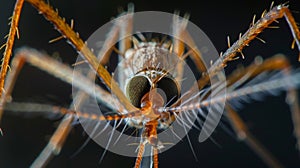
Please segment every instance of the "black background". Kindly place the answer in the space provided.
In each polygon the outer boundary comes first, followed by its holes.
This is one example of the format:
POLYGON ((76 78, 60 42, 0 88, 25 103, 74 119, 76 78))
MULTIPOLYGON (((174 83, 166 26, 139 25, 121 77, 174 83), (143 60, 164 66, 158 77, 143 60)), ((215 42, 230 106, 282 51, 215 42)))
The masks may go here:
MULTIPOLYGON (((155 10, 173 13, 177 9, 183 13, 187 12, 191 14, 190 20, 201 28, 211 40, 219 52, 226 50, 227 46, 226 37, 229 35, 233 41, 237 39, 239 33, 247 30, 254 14, 260 15, 264 10, 269 8, 271 1, 248 0, 244 1, 201 1, 197 3, 188 0, 175 2, 152 1, 138 1, 132 1, 135 5, 135 11, 155 10)), ((217 129, 213 136, 219 146, 209 140, 203 143, 197 143, 198 135, 196 131, 191 131, 190 136, 198 161, 194 158, 186 139, 167 151, 159 155, 160 167, 267 167, 245 144, 236 140, 221 129, 217 129)), ((293 129, 289 109, 285 102, 283 94, 277 97, 266 97, 263 102, 254 102, 245 106, 240 112, 249 127, 250 131, 272 152, 285 167, 300 167, 299 154, 296 150, 296 141, 292 133, 293 129)), ((5 114, 1 126, 5 135, 0 138, 0 167, 28 167, 47 143, 59 120, 51 120, 40 117, 35 117, 20 115, 13 115, 5 114)), ((29 5, 25 3, 19 27, 21 39, 16 41, 15 49, 26 46, 35 48, 53 55, 59 54, 63 62, 69 64, 73 63, 78 54, 64 40, 48 45, 49 40, 59 35, 48 22, 29 5)), ((126 7, 129 1, 94 1, 88 0, 58 1, 50 0, 51 5, 59 9, 60 16, 65 16, 67 20, 74 19, 75 23, 75 30, 79 32, 81 37, 85 40, 99 27, 118 14, 118 7, 126 7)), ((30 66, 26 66, 18 79, 13 95, 14 101, 33 101, 59 105, 67 107, 71 100, 71 86, 60 81, 30 66)), ((79 125, 71 132, 61 153, 50 162, 49 167, 133 167, 135 158, 124 157, 108 152, 99 166, 98 162, 104 150, 96 144, 91 141, 79 154, 72 158, 70 157, 83 143, 86 137, 79 125)), ((260 55, 264 57, 269 57, 279 53, 285 54, 297 66, 298 51, 290 49, 292 38, 286 23, 284 19, 280 19, 280 29, 267 29, 259 37, 265 40, 267 44, 262 44, 259 40, 255 40, 244 50, 245 60, 240 60, 230 64, 226 70, 229 72, 234 69, 237 63, 247 64, 252 61, 255 56, 260 55)), ((2 0, 0 4, 0 37, 3 37, 8 33, 7 19, 12 15, 14 1, 2 0)), ((297 21, 300 22, 300 2, 296 1, 289 1, 290 7, 297 21)), ((275 1, 276 4, 286 1, 275 1)), ((4 44, 4 38, 0 40, 4 44)))

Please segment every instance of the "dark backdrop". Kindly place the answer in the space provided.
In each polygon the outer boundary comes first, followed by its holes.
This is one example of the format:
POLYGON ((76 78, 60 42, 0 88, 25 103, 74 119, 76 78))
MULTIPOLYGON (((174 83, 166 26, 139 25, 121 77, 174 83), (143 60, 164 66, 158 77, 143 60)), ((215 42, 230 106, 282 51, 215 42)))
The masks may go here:
MULTIPOLYGON (((134 1, 136 11, 155 10, 173 13, 177 9, 183 13, 187 12, 191 14, 190 20, 201 28, 209 37, 219 52, 226 50, 227 46, 226 38, 228 34, 232 40, 237 39, 239 33, 244 32, 248 28, 254 14, 260 15, 264 9, 269 9, 271 1, 248 0, 244 1, 218 1, 214 0, 194 2, 188 0, 175 2, 151 0, 153 1, 134 1)), ((219 146, 209 140, 203 143, 197 143, 198 135, 196 131, 191 131, 190 136, 198 161, 194 158, 186 139, 171 149, 159 155, 160 167, 266 167, 264 163, 245 145, 224 132, 219 127, 213 136, 219 146)), ((264 102, 254 102, 245 106, 240 112, 248 125, 251 132, 259 138, 262 142, 279 160, 285 167, 300 167, 299 155, 295 146, 296 142, 293 134, 293 130, 288 106, 284 102, 284 93, 277 97, 266 97, 264 102)), ((59 120, 55 119, 50 120, 38 117, 5 114, 1 126, 4 131, 5 136, 0 138, 0 167, 28 167, 46 144, 57 125, 59 120)), ((25 3, 19 27, 21 39, 16 42, 15 49, 24 46, 32 47, 44 51, 52 55, 59 55, 65 63, 73 63, 77 55, 75 51, 64 40, 48 45, 49 40, 59 35, 48 22, 29 5, 25 3)), ((91 33, 118 14, 117 10, 120 6, 126 8, 128 1, 94 1, 90 0, 80 1, 76 0, 70 1, 57 1, 51 0, 50 3, 59 10, 60 15, 64 16, 67 20, 74 19, 75 23, 75 30, 79 32, 83 39, 87 39, 91 33)), ((14 101, 31 101, 55 104, 67 107, 71 100, 71 86, 64 83, 34 68, 26 66, 20 76, 13 94, 14 101)), ((83 143, 86 137, 79 125, 70 134, 60 155, 50 162, 49 167, 133 167, 135 159, 121 156, 108 152, 99 166, 98 162, 104 150, 96 144, 91 141, 79 154, 72 158, 70 157, 83 143)), ((255 56, 260 55, 264 57, 269 57, 277 53, 286 54, 297 67, 298 50, 290 50, 292 38, 286 23, 283 19, 279 19, 280 29, 265 30, 260 37, 268 42, 264 45, 258 40, 253 41, 244 51, 246 58, 242 63, 246 64, 252 61, 255 56)), ((8 32, 7 20, 11 15, 15 1, 3 0, 0 3, 0 37, 4 37, 8 32)), ((300 3, 292 0, 289 4, 291 10, 300 12, 300 3)), ((300 14, 296 12, 294 14, 296 21, 300 22, 300 14)), ((228 72, 235 67, 237 63, 232 63, 227 70, 228 72)), ((275 0, 275 4, 280 3, 275 0)), ((2 44, 5 41, 1 39, 2 44)))

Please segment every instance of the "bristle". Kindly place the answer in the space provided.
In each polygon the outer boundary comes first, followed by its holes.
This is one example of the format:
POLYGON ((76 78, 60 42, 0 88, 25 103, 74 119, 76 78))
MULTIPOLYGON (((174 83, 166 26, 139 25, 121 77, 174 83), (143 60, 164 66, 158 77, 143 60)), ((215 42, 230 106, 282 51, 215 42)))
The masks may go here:
POLYGON ((255 38, 259 40, 263 43, 266 43, 264 40, 256 36, 255 38))
POLYGON ((18 27, 14 28, 16 29, 16 33, 17 39, 20 39, 19 31, 18 27))
POLYGON ((55 38, 51 40, 50 39, 48 43, 53 43, 58 41, 64 38, 63 36, 60 36, 55 38))
POLYGON ((230 42, 230 38, 231 37, 227 36, 227 40, 228 48, 232 47, 231 46, 230 42))
POLYGON ((131 39, 133 43, 135 49, 137 49, 139 45, 139 43, 138 39, 133 36, 132 37, 131 39))
POLYGON ((251 25, 252 27, 255 23, 256 15, 254 15, 252 21, 252 25, 251 25))
POLYGON ((293 39, 293 41, 291 45, 291 49, 294 49, 296 41, 296 39, 293 39))

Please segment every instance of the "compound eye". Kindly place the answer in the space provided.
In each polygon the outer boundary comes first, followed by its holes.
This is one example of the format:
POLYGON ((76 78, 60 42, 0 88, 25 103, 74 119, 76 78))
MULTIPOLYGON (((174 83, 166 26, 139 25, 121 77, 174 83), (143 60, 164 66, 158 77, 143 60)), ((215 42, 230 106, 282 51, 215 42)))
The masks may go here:
POLYGON ((157 84, 156 87, 162 90, 164 93, 166 97, 167 101, 164 103, 168 106, 169 106, 176 102, 178 99, 180 95, 180 90, 178 84, 174 79, 168 77, 164 77, 155 84, 157 84))
POLYGON ((141 100, 144 95, 149 92, 151 87, 149 82, 147 78, 143 76, 136 76, 132 78, 131 78, 127 85, 126 90, 126 94, 132 104, 133 105, 138 108, 139 108, 141 104, 141 100))

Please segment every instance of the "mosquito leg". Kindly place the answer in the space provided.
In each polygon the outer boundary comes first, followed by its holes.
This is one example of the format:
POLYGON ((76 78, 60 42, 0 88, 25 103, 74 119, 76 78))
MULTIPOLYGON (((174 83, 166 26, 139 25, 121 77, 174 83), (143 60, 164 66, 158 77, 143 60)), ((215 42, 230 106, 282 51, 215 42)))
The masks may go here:
POLYGON ((63 36, 69 40, 69 41, 74 47, 89 64, 92 68, 99 76, 107 87, 111 90, 114 88, 113 92, 119 100, 122 105, 129 111, 135 111, 137 110, 129 101, 118 86, 116 82, 111 76, 109 72, 105 69, 103 65, 99 64, 99 62, 96 57, 93 53, 81 39, 79 36, 79 34, 74 32, 72 28, 66 23, 64 19, 59 16, 57 12, 53 10, 50 6, 43 1, 39 0, 25 0, 28 2, 32 5, 48 20, 53 24, 54 24, 56 28, 63 36))
MULTIPOLYGON (((36 159, 32 165, 31 167, 43 167, 51 160, 54 155, 59 155, 60 151, 63 146, 66 139, 72 127, 71 125, 73 120, 75 116, 75 111, 57 107, 54 106, 53 108, 52 106, 53 112, 57 112, 65 115, 59 126, 56 130, 54 134, 52 136, 48 144, 36 159)), ((107 120, 114 121, 135 116, 137 114, 135 113, 128 113, 125 115, 98 116, 96 115, 85 113, 80 112, 76 112, 77 117, 84 119, 96 120, 100 121, 107 120)))
MULTIPOLYGON (((58 150, 53 150, 52 146, 56 146, 57 148, 61 149, 64 143, 64 137, 68 136, 69 131, 65 131, 63 136, 59 134, 61 129, 60 126, 67 127, 71 127, 71 122, 65 119, 70 118, 70 120, 73 120, 73 116, 66 115, 55 133, 53 135, 48 144, 44 149, 43 151, 35 161, 34 160, 33 166, 36 166, 45 165, 47 160, 48 162, 51 158, 53 151, 57 151, 58 150), (65 122, 68 122, 68 123, 65 124, 65 122)), ((118 35, 119 31, 119 25, 115 24, 111 31, 109 32, 108 37, 105 41, 101 50, 98 54, 98 59, 101 65, 103 65, 107 63, 111 54, 112 50, 112 47, 117 40, 118 35)), ((79 109, 86 99, 88 95, 84 92, 80 90, 80 91, 76 93, 73 103, 72 102, 71 107, 74 111, 74 108, 79 109)), ((87 75, 89 79, 92 79, 95 75, 93 71, 89 71, 87 75)), ((121 107, 120 105, 118 110, 122 112, 121 107)), ((58 154, 58 152, 53 154, 58 154)))
MULTIPOLYGON (((54 143, 57 147, 59 143, 59 150, 63 146, 65 137, 68 135, 69 131, 65 131, 64 137, 59 135, 61 129, 60 126, 66 127, 70 127, 71 122, 64 124, 64 122, 68 122, 64 119, 52 137, 49 143, 45 148, 38 158, 34 161, 33 166, 33 167, 42 165, 46 165, 46 161, 49 161, 53 155, 51 155, 52 151, 56 151, 57 150, 53 150, 53 145, 54 143)), ((112 48, 111 46, 113 46, 117 39, 117 36, 119 32, 119 27, 118 25, 114 25, 114 26, 110 32, 109 31, 108 37, 104 43, 102 48, 98 55, 98 60, 100 60, 100 64, 103 65, 107 63, 111 54, 112 48)), ((84 102, 88 95, 84 92, 80 90, 80 91, 76 93, 75 98, 73 102, 74 106, 70 108, 75 108, 80 109, 81 104, 84 102)), ((87 75, 90 80, 94 77, 94 73, 95 72, 91 71, 87 75)), ((66 115, 65 118, 68 117, 73 120, 74 116, 70 116, 70 117, 66 115)), ((54 154, 58 154, 60 152, 58 152, 54 154)))
MULTIPOLYGON (((35 112, 49 114, 49 113, 56 114, 65 115, 55 132, 52 136, 48 144, 47 145, 35 160, 31 166, 32 167, 44 167, 54 156, 59 154, 69 133, 71 128, 72 128, 71 124, 74 119, 75 115, 80 119, 89 120, 99 121, 110 120, 110 121, 115 120, 120 120, 125 118, 129 118, 139 115, 135 112, 131 113, 127 113, 126 115, 117 115, 97 116, 96 114, 92 114, 71 110, 61 107, 49 105, 40 104, 26 103, 9 103, 5 110, 19 112, 24 112, 33 113, 35 112)), ((78 104, 82 104, 79 101, 78 104)), ((82 98, 78 101, 83 100, 82 98)))
MULTIPOLYGON (((237 83, 243 76, 249 75, 248 79, 249 78, 251 78, 265 71, 279 70, 283 69, 287 75, 290 73, 288 67, 289 69, 290 65, 287 59, 281 55, 279 55, 266 60, 262 63, 255 63, 242 70, 236 70, 238 71, 232 73, 232 75, 228 77, 226 83, 230 90, 235 88, 230 88, 233 84, 237 83)), ((297 140, 297 146, 300 147, 300 109, 298 101, 298 95, 296 90, 295 89, 291 89, 287 91, 287 103, 289 104, 291 111, 291 116, 293 121, 294 129, 294 134, 297 140)))
MULTIPOLYGON (((39 157, 37 157, 32 165, 32 167, 39 167, 44 166, 53 158, 53 154, 58 155, 60 151, 64 144, 65 140, 68 135, 71 128, 71 125, 74 118, 74 115, 65 115, 59 126, 55 132, 52 136, 48 144, 43 150, 40 154, 39 157)), ((100 60, 100 64, 103 65, 107 63, 109 59, 112 50, 111 47, 116 40, 117 34, 118 36, 118 29, 120 28, 115 25, 112 29, 108 35, 111 38, 107 38, 103 45, 102 49, 101 50, 98 55, 98 60, 100 60)), ((81 106, 85 101, 88 97, 88 94, 81 90, 79 90, 74 97, 74 99, 72 103, 70 108, 74 110, 76 109, 80 109, 81 106)), ((87 76, 91 81, 92 79, 95 75, 93 71, 89 71, 87 76)))
MULTIPOLYGON (((278 19, 284 17, 285 17, 286 20, 291 30, 291 32, 298 47, 298 48, 300 52, 300 32, 294 19, 290 11, 286 5, 282 4, 272 8, 269 12, 265 13, 263 13, 261 18, 255 23, 252 23, 252 26, 231 46, 226 50, 224 54, 220 56, 220 57, 212 66, 209 70, 209 74, 215 74, 217 71, 226 66, 227 62, 234 60, 237 54, 242 52, 242 49, 249 44, 252 40, 256 38, 258 34, 259 34, 272 23, 278 19)), ((300 54, 299 56, 299 62, 300 60, 300 54)))
POLYGON ((154 147, 152 147, 153 153, 153 162, 154 168, 158 168, 158 149, 154 147))
POLYGON ((105 104, 110 108, 114 110, 118 110, 113 104, 113 97, 107 92, 100 87, 96 85, 92 82, 82 75, 78 73, 74 73, 72 69, 67 66, 56 61, 36 51, 37 50, 21 49, 14 58, 12 64, 12 71, 8 76, 5 88, 6 90, 5 95, 2 96, 0 102, 0 118, 2 115, 3 109, 6 101, 8 101, 12 92, 15 82, 19 73, 25 62, 29 62, 30 64, 39 68, 53 75, 58 78, 75 86, 84 91, 90 95, 95 96, 101 102, 105 104), (73 80, 74 77, 77 80, 73 80))
POLYGON ((72 115, 66 114, 63 119, 59 125, 55 132, 52 136, 46 147, 43 150, 32 164, 31 167, 36 168, 40 167, 44 167, 52 158, 54 155, 58 155, 59 154, 64 143, 72 127, 71 124, 74 118, 74 116, 72 115))
POLYGON ((229 119, 236 133, 239 140, 243 141, 265 162, 268 166, 276 168, 283 167, 271 154, 252 134, 248 131, 247 127, 242 120, 238 115, 230 106, 231 105, 226 105, 226 111, 227 111, 226 115, 229 119))
MULTIPOLYGON (((246 144, 260 156, 263 161, 271 167, 281 167, 280 165, 271 154, 271 153, 267 151, 267 149, 259 143, 249 131, 248 131, 246 126, 238 115, 230 106, 231 105, 227 105, 226 108, 227 112, 227 116, 229 119, 236 133, 239 140, 245 141, 246 144)), ((262 63, 255 63, 251 65, 244 69, 240 70, 238 69, 237 71, 232 73, 232 75, 227 78, 227 82, 226 83, 230 90, 235 88, 230 88, 230 86, 235 87, 231 85, 233 85, 240 82, 238 81, 243 77, 247 76, 246 80, 255 76, 264 71, 271 70, 282 69, 288 67, 289 65, 287 61, 284 57, 271 57, 273 58, 267 60, 262 63)))
MULTIPOLYGON (((183 56, 184 49, 184 45, 186 45, 180 40, 183 39, 186 41, 186 44, 190 53, 186 53, 186 56, 190 56, 200 73, 201 72, 206 72, 206 66, 203 60, 204 60, 201 53, 197 48, 193 39, 190 35, 186 28, 188 15, 187 17, 186 15, 184 20, 180 20, 178 16, 176 14, 173 19, 173 33, 175 37, 176 38, 173 38, 174 51, 183 61, 185 58, 184 54, 183 56)), ((183 96, 175 103, 174 102, 173 106, 179 105, 177 104, 181 102, 181 100, 191 96, 195 91, 191 89, 193 89, 197 88, 201 89, 208 84, 209 84, 210 80, 209 76, 207 75, 203 75, 198 81, 198 83, 194 83, 194 86, 188 91, 189 93, 183 96)), ((179 72, 176 78, 177 82, 181 82, 183 77, 183 65, 180 61, 176 67, 178 72, 179 72)))
POLYGON ((184 44, 182 40, 180 39, 183 39, 183 32, 185 31, 188 21, 188 15, 187 15, 181 20, 177 14, 174 14, 173 19, 173 23, 172 28, 173 34, 175 38, 173 40, 173 50, 180 58, 184 53, 184 44))
POLYGON ((75 111, 71 109, 68 109, 63 107, 50 105, 46 104, 32 103, 23 103, 13 102, 11 103, 7 103, 7 105, 5 108, 5 110, 17 113, 31 113, 34 115, 39 114, 43 116, 51 114, 63 115, 70 114, 76 115, 77 118, 85 120, 98 121, 110 121, 121 120, 127 118, 131 118, 139 116, 141 116, 141 114, 139 111, 135 112, 125 113, 127 114, 104 115, 100 115, 79 111, 75 111))
POLYGON ((248 79, 252 78, 265 71, 280 70, 284 69, 288 69, 290 66, 290 65, 287 59, 282 55, 276 55, 272 57, 263 61, 264 62, 255 62, 247 67, 246 68, 238 69, 235 71, 231 73, 233 74, 229 76, 226 81, 227 87, 229 87, 234 84, 238 82, 241 78, 247 76, 247 80, 248 79))
MULTIPOLYGON (((186 56, 190 56, 191 58, 194 62, 200 72, 204 72, 206 71, 206 67, 203 61, 202 55, 200 51, 197 48, 194 41, 191 37, 189 33, 186 28, 189 16, 187 15, 184 16, 184 19, 180 20, 178 15, 174 15, 173 20, 173 27, 172 25, 174 38, 173 39, 173 46, 175 54, 179 56, 181 58, 180 59, 184 60, 186 56), (185 39, 189 54, 188 52, 184 54, 184 49, 185 45, 182 40, 183 39, 185 39)), ((179 73, 177 79, 177 81, 181 81, 183 73, 183 64, 179 62, 177 65, 177 70, 179 73)))
POLYGON ((5 49, 1 67, 0 78, 0 96, 1 98, 4 88, 4 82, 6 77, 8 66, 10 59, 14 42, 15 37, 16 33, 18 38, 19 37, 18 30, 18 26, 20 15, 24 1, 25 0, 17 0, 17 2, 16 2, 13 15, 11 19, 11 24, 9 32, 7 39, 7 42, 3 45, 5 45, 5 49))
MULTIPOLYGON (((57 155, 60 153, 61 149, 64 145, 66 139, 72 127, 72 122, 76 116, 71 113, 68 114, 66 114, 60 123, 58 127, 54 133, 51 137, 51 138, 47 145, 39 155, 34 161, 31 166, 32 167, 43 167, 47 165, 50 160, 55 156, 53 155, 57 155)), ((73 101, 71 104, 71 110, 75 110, 75 108, 80 108, 82 104, 86 99, 88 95, 84 92, 85 91, 79 90, 74 97, 73 101)), ((54 111, 55 111, 56 107, 49 107, 54 111)), ((62 112, 65 110, 59 110, 62 112)))
POLYGON ((297 149, 300 150, 300 110, 299 103, 298 92, 294 89, 290 89, 287 96, 287 103, 289 104, 292 114, 291 118, 292 117, 294 128, 294 134, 296 138, 297 142, 297 149))
MULTIPOLYGON (((203 56, 197 47, 193 39, 189 33, 186 28, 187 16, 184 17, 186 17, 184 21, 179 20, 178 16, 174 16, 173 22, 173 33, 175 37, 173 41, 174 47, 174 52, 178 55, 183 57, 180 58, 185 60, 185 56, 182 56, 184 50, 182 47, 185 47, 182 45, 184 45, 180 39, 184 39, 186 42, 187 47, 189 53, 185 53, 191 58, 195 64, 199 72, 206 72, 207 70, 207 65, 205 65, 203 56)), ((201 89, 210 83, 210 76, 208 75, 202 75, 200 79, 196 82, 192 88, 191 86, 192 89, 197 88, 196 86, 198 85, 198 88, 201 89)), ((183 70, 181 64, 178 64, 177 67, 179 74, 177 78, 177 81, 181 82, 182 76, 182 71, 181 73, 179 72, 183 70)), ((181 97, 174 105, 175 106, 185 97, 190 97, 194 92, 194 91, 190 89, 186 95, 181 97)))
MULTIPOLYGON (((232 73, 232 75, 228 77, 226 83, 229 90, 233 90, 248 80, 266 71, 270 71, 279 70, 289 75, 289 69, 290 65, 287 59, 281 55, 282 56, 275 56, 263 62, 257 62, 244 69, 239 69, 235 72, 232 73)), ((234 111, 227 114, 230 121, 232 125, 236 131, 239 138, 244 141, 269 165, 276 165, 277 163, 266 149, 261 145, 259 143, 248 131, 244 123, 240 119, 234 111)), ((295 89, 292 89, 287 91, 287 99, 291 109, 292 117, 295 131, 294 131, 297 141, 297 145, 299 145, 299 136, 300 126, 299 107, 297 93, 295 89)), ((201 104, 200 106, 195 106, 194 109, 201 108, 201 104)), ((231 108, 230 106, 225 108, 231 108)), ((228 111, 231 109, 227 110, 228 111)))
POLYGON ((145 144, 141 142, 139 146, 139 149, 135 164, 135 168, 140 168, 141 163, 143 156, 145 144))
POLYGON ((129 50, 127 49, 131 48, 131 38, 133 26, 133 16, 134 8, 133 4, 129 4, 128 7, 128 12, 126 12, 123 14, 121 14, 126 16, 119 20, 118 21, 120 22, 116 23, 120 28, 120 34, 119 45, 119 49, 120 53, 125 54, 126 50, 129 50))
MULTIPOLYGON (((107 36, 106 40, 105 40, 103 45, 101 49, 97 55, 97 59, 98 59, 101 65, 105 65, 108 62, 111 55, 112 50, 113 50, 112 46, 114 46, 117 40, 120 28, 117 24, 114 24, 107 36)), ((82 105, 88 97, 89 95, 85 92, 81 90, 79 90, 75 95, 72 103, 70 108, 76 111, 76 109, 80 109, 82 105)), ((87 74, 87 78, 91 80, 93 79, 95 75, 94 71, 90 70, 87 74)), ((121 114, 124 110, 121 105, 119 105, 117 109, 121 114)), ((35 162, 40 158, 40 157, 35 160, 35 162)), ((60 144, 63 146, 63 143, 60 144)), ((92 117, 95 118, 95 117, 96 116, 92 117)))
POLYGON ((66 23, 64 19, 60 17, 56 11, 54 11, 52 7, 51 7, 43 1, 41 0, 25 0, 28 2, 36 8, 39 12, 40 13, 53 24, 55 25, 56 29, 58 29, 60 33, 68 39, 71 44, 73 44, 75 49, 82 54, 82 55, 87 61, 91 66, 93 70, 94 70, 98 73, 105 83, 105 84, 110 83, 111 79, 111 77, 109 73, 101 64, 100 66, 95 56, 92 52, 85 44, 80 38, 78 33, 74 32, 72 28, 66 23), (102 73, 98 72, 102 71, 102 73))
POLYGON ((114 115, 100 116, 93 114, 83 112, 75 111, 71 109, 70 110, 62 107, 55 106, 42 104, 28 103, 9 103, 5 109, 12 112, 27 113, 42 113, 42 115, 49 115, 49 113, 54 114, 65 115, 63 119, 53 135, 52 136, 49 142, 33 163, 31 167, 45 167, 46 165, 54 156, 59 154, 61 149, 62 148, 71 128, 72 128, 71 124, 75 116, 81 119, 88 120, 98 121, 111 120, 109 121, 116 120, 121 120, 121 119, 133 117, 137 115, 137 113, 128 113, 125 115, 114 115))
MULTIPOLYGON (((119 39, 119 52, 123 54, 124 56, 125 51, 129 48, 131 47, 131 41, 130 36, 132 32, 132 17, 131 15, 127 15, 123 20, 118 20, 113 26, 110 31, 107 35, 107 37, 101 49, 97 55, 97 59, 98 59, 101 65, 105 65, 108 62, 116 42, 118 41, 118 37, 127 37, 123 39, 119 39)), ((79 91, 78 93, 79 99, 83 102, 82 98, 86 97, 85 93, 80 93, 83 91, 79 91)), ((122 15, 134 13, 133 12, 133 6, 129 6, 129 11, 125 13, 122 15)), ((94 77, 94 72, 90 71, 87 76, 91 79, 94 77)), ((118 111, 122 113, 123 110, 121 105, 120 104, 118 111)), ((121 55, 118 59, 122 59, 121 55)))
POLYGON ((111 55, 113 48, 112 46, 114 46, 118 39, 118 37, 120 29, 119 25, 115 24, 114 25, 110 31, 107 35, 107 37, 104 42, 103 47, 102 47, 100 52, 97 55, 98 60, 100 60, 100 64, 103 65, 107 64, 111 55))
MULTIPOLYGON (((255 23, 253 22, 251 27, 241 36, 240 36, 238 40, 226 50, 224 54, 221 54, 220 58, 216 60, 212 66, 208 69, 208 73, 204 74, 198 81, 198 85, 200 88, 208 83, 210 79, 210 76, 214 76, 220 69, 225 67, 227 63, 228 62, 236 59, 236 55, 240 52, 243 56, 242 51, 244 47, 249 45, 250 42, 254 39, 266 28, 268 28, 269 25, 275 21, 280 18, 285 17, 289 26, 291 30, 291 32, 298 47, 298 48, 300 52, 300 32, 294 19, 288 7, 282 4, 274 7, 268 12, 267 13, 263 13, 262 17, 255 23)), ((299 55, 299 62, 300 60, 300 53, 299 55)))
MULTIPOLYGON (((176 14, 174 14, 173 19, 173 23, 172 28, 174 37, 173 40, 173 50, 175 54, 180 58, 181 60, 184 53, 184 49, 185 47, 183 41, 180 39, 183 39, 183 32, 186 28, 188 20, 188 18, 187 17, 181 20, 180 20, 178 15, 176 14)), ((181 83, 183 76, 184 67, 183 66, 183 62, 181 61, 179 61, 176 66, 178 74, 177 73, 176 80, 181 83)))
MULTIPOLYGON (((120 18, 116 23, 120 29, 119 42, 119 53, 123 54, 121 55, 119 55, 118 60, 119 60, 119 64, 124 58, 125 54, 126 51, 132 47, 131 43, 132 39, 131 40, 133 25, 133 18, 134 6, 131 4, 129 4, 128 7, 128 12, 124 12, 121 20, 120 18)), ((118 75, 118 80, 119 86, 125 86, 125 82, 126 80, 124 75, 118 75)), ((120 63, 118 68, 123 69, 125 69, 127 65, 126 63, 122 63, 121 65, 120 63)))
MULTIPOLYGON (((3 108, 6 99, 11 94, 16 78, 22 67, 25 61, 26 61, 35 66, 52 74, 57 77, 62 79, 67 82, 71 83, 72 81, 71 76, 72 78, 73 71, 68 67, 52 60, 44 56, 36 51, 23 49, 15 57, 13 61, 13 69, 11 73, 8 77, 7 84, 7 93, 6 91, 1 103, 3 108)), ((48 144, 44 149, 37 159, 33 163, 32 167, 39 167, 46 164, 53 156, 58 154, 63 145, 71 127, 71 123, 74 117, 73 114, 69 116, 65 116, 63 120, 52 137, 48 144)), ((112 97, 106 92, 99 87, 98 90, 105 95, 98 95, 99 99, 105 102, 105 100, 101 98, 103 96, 107 98, 107 102, 104 104, 112 105, 112 97)), ((79 75, 75 78, 80 81, 90 81, 79 75)), ((79 102, 77 101, 77 105, 81 105, 80 101, 84 101, 83 96, 79 95, 82 98, 79 98, 79 102)), ((110 109, 116 109, 113 105, 110 109)), ((93 88, 91 86, 87 88, 93 88)), ((92 92, 88 93, 92 95, 92 92)))
POLYGON ((193 39, 187 30, 185 30, 181 33, 183 33, 183 37, 187 43, 189 50, 191 50, 192 51, 190 55, 191 58, 200 72, 204 72, 208 69, 207 68, 203 60, 204 60, 202 55, 198 48, 197 48, 195 43, 193 39))

